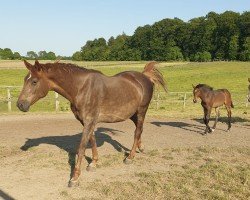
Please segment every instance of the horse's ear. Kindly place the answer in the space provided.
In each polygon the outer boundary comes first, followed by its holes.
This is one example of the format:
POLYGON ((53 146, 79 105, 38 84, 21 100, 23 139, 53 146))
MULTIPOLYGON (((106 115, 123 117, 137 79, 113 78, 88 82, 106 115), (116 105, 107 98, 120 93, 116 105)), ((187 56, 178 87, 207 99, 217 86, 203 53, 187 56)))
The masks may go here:
POLYGON ((192 83, 192 87, 195 88, 195 87, 192 83))
POLYGON ((41 66, 38 60, 35 60, 35 62, 34 66, 36 70, 40 71, 41 70, 41 66))
POLYGON ((31 71, 33 67, 33 65, 28 62, 25 60, 24 59, 24 63, 27 69, 31 71))
POLYGON ((250 82, 250 78, 248 78, 249 83, 250 82))

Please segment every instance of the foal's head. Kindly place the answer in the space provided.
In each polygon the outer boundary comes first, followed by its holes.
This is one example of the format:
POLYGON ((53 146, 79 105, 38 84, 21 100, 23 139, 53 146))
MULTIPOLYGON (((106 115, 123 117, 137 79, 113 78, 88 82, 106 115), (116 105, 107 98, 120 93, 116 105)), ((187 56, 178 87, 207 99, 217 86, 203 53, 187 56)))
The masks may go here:
POLYGON ((195 86, 193 84, 193 93, 194 99, 193 97, 193 102, 196 103, 198 98, 202 98, 202 94, 213 90, 213 88, 205 84, 199 84, 195 86))
POLYGON ((24 79, 24 83, 23 88, 20 94, 17 102, 17 106, 21 111, 26 112, 28 111, 30 106, 40 99, 46 96, 48 93, 50 87, 49 85, 49 81, 46 77, 44 72, 43 72, 41 64, 37 61, 36 60, 34 65, 31 64, 26 61, 24 61, 24 63, 26 67, 29 71, 25 78, 24 79))
POLYGON ((197 98, 201 97, 200 96, 201 91, 200 90, 197 86, 199 85, 196 86, 192 85, 193 87, 193 97, 194 95, 193 102, 196 103, 197 103, 197 98))

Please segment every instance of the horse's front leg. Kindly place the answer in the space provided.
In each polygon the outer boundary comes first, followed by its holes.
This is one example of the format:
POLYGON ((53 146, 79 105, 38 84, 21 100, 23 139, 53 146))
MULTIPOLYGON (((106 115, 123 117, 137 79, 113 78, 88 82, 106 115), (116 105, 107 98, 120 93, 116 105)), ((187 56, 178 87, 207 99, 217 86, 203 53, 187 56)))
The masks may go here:
POLYGON ((89 122, 83 124, 85 125, 84 127, 81 139, 77 152, 77 161, 75 165, 74 172, 73 170, 73 175, 70 181, 69 182, 69 187, 71 187, 77 185, 78 185, 79 181, 79 177, 81 173, 81 165, 82 159, 85 154, 86 147, 92 133, 93 133, 95 124, 94 123, 93 121, 89 122))
POLYGON ((210 133, 212 132, 211 128, 209 126, 209 121, 211 112, 211 108, 209 107, 204 107, 204 122, 206 126, 205 133, 205 134, 210 133))

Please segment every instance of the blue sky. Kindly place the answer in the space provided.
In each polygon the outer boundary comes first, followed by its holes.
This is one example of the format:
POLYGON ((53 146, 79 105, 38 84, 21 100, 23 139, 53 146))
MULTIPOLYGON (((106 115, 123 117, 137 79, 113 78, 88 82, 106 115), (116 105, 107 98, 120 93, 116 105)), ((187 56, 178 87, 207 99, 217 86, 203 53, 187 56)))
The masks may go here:
POLYGON ((116 36, 124 32, 129 35, 132 35, 136 28, 147 24, 151 24, 165 18, 172 18, 177 17, 185 21, 195 17, 205 16, 208 12, 213 11, 221 13, 227 10, 231 10, 237 12, 250 11, 250 0, 174 0, 170 1, 166 0, 39 0, 0 0, 0 22, 1 26, 0 33, 0 48, 10 48, 14 51, 18 51, 24 56, 28 50, 33 50, 37 52, 41 50, 52 51, 57 54, 70 56, 84 45, 86 41, 101 37, 107 39, 111 36, 116 36))

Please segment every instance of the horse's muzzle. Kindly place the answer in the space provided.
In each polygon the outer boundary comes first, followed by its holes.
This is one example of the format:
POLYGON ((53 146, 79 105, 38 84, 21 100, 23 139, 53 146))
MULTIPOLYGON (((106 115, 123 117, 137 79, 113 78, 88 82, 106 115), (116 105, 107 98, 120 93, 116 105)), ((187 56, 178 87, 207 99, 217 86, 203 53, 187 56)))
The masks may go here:
POLYGON ((20 110, 24 112, 27 112, 29 110, 30 104, 28 101, 24 100, 25 101, 19 101, 17 102, 17 106, 19 109, 20 110))
POLYGON ((197 100, 195 99, 193 99, 193 103, 197 103, 197 100))

